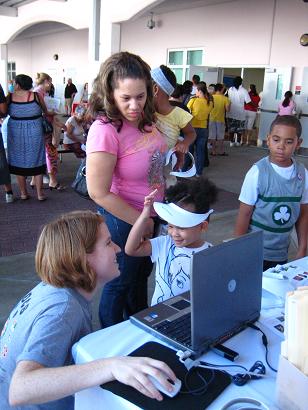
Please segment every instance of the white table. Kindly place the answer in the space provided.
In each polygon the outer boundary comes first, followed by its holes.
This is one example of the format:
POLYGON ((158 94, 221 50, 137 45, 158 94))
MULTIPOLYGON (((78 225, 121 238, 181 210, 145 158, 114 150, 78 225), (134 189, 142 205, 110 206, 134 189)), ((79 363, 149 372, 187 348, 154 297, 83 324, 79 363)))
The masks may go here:
MULTIPOLYGON (((125 321, 119 324, 91 334, 81 339, 73 348, 73 354, 76 364, 85 363, 95 359, 128 354, 145 343, 151 341, 162 342, 129 322, 125 321)), ((276 374, 266 366, 268 378, 251 381, 241 388, 232 384, 207 408, 211 410, 219 410, 230 400, 241 397, 250 397, 261 401, 273 410, 277 408, 274 403, 276 374)), ((239 357, 236 363, 250 368, 256 360, 261 360, 265 365, 265 350, 261 338, 261 332, 248 328, 224 344, 239 353, 239 357)), ((117 410, 122 409, 140 409, 133 404, 114 394, 99 387, 95 387, 78 392, 75 396, 75 410, 87 410, 93 407, 94 402, 97 409, 117 410)), ((257 322, 257 325, 263 329, 267 336, 269 344, 269 363, 277 369, 282 338, 275 334, 267 327, 257 322)), ((277 289, 280 297, 289 289, 288 282, 275 279, 263 280, 263 286, 270 291, 277 289)), ((230 362, 212 352, 208 352, 203 357, 206 361, 218 364, 230 364, 230 362)), ((308 269, 308 256, 295 263, 308 269)), ((260 316, 268 314, 268 310, 263 310, 260 316)), ((277 298, 273 297, 273 304, 277 303, 277 298)), ((268 293, 265 302, 268 303, 268 293)))

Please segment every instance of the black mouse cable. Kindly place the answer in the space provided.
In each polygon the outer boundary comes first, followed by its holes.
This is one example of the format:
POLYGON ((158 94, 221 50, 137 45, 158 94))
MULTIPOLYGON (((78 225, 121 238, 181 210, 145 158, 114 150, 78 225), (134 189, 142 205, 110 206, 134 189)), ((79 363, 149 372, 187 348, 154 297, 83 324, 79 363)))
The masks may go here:
POLYGON ((265 348, 265 360, 267 365, 272 371, 277 373, 277 369, 273 368, 270 364, 268 358, 269 351, 268 348, 268 340, 266 334, 257 326, 251 323, 249 323, 248 326, 255 330, 256 330, 262 333, 262 342, 265 348))

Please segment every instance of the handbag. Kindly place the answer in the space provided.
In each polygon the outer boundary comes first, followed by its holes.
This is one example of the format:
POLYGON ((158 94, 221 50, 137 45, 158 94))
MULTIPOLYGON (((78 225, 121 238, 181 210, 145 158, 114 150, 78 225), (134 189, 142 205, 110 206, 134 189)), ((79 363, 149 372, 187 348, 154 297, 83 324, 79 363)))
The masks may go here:
POLYGON ((90 197, 88 193, 86 179, 86 158, 84 158, 81 162, 81 163, 78 169, 75 179, 71 185, 75 192, 85 199, 90 199, 90 197))
POLYGON ((53 126, 51 122, 47 120, 47 119, 44 115, 42 118, 42 125, 44 134, 52 134, 53 132, 53 126))

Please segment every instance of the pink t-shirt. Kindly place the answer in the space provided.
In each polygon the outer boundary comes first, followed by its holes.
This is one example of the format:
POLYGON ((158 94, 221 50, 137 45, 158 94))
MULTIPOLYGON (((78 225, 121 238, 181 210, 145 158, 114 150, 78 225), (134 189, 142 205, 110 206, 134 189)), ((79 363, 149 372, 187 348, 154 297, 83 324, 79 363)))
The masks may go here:
MULTIPOLYGON (((46 96, 48 96, 47 92, 45 91, 41 85, 34 87, 33 91, 40 95, 43 100, 44 100, 45 95, 46 96)), ((52 123, 53 121, 54 117, 50 115, 46 115, 46 119, 52 123)))
POLYGON ((144 197, 157 188, 158 192, 156 200, 160 202, 163 198, 165 183, 164 185, 163 170, 167 145, 165 139, 155 126, 149 129, 150 132, 142 132, 134 127, 125 120, 121 130, 118 134, 116 127, 99 119, 92 124, 88 134, 86 148, 87 154, 95 152, 106 152, 117 156, 117 162, 115 167, 112 181, 111 192, 118 195, 134 208, 142 211, 144 202, 144 197))
POLYGON ((282 116, 285 115, 292 115, 294 110, 296 109, 295 103, 291 100, 288 106, 286 107, 283 106, 281 101, 279 104, 278 107, 278 115, 282 116))

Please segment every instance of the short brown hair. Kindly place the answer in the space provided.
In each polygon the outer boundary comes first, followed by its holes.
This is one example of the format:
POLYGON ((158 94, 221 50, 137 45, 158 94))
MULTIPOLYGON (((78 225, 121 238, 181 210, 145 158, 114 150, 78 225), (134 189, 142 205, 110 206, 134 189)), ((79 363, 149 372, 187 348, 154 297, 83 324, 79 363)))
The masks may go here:
POLYGON ((44 226, 39 238, 36 251, 35 260, 36 270, 42 281, 59 288, 80 288, 89 292, 93 291, 96 285, 97 274, 89 265, 87 261, 86 254, 92 253, 97 239, 97 234, 99 226, 104 221, 103 217, 90 211, 75 211, 63 215, 54 221, 44 226))
POLYGON ((277 115, 275 119, 271 124, 270 129, 270 134, 272 134, 273 130, 276 125, 286 126, 295 128, 297 137, 300 138, 302 133, 302 126, 298 118, 293 115, 285 115, 281 116, 277 115))

